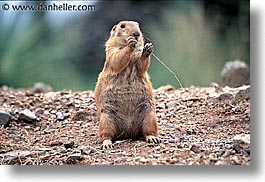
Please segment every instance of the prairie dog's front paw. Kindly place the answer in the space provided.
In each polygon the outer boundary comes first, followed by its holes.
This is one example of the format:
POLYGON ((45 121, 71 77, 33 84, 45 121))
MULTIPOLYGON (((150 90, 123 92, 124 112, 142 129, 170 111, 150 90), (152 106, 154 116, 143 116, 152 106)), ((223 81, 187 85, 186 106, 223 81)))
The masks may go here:
POLYGON ((128 37, 126 41, 128 46, 133 49, 134 49, 137 43, 137 39, 136 41, 135 37, 129 36, 131 37, 128 37))
POLYGON ((152 43, 146 43, 143 49, 143 56, 144 54, 147 58, 152 52, 153 54, 154 48, 154 47, 152 43))

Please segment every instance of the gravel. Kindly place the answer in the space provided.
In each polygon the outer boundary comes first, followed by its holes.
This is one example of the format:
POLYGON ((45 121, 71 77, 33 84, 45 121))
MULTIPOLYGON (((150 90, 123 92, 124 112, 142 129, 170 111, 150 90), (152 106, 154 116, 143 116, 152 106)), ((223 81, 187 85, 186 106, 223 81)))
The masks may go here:
POLYGON ((98 122, 96 116, 96 109, 93 91, 75 92, 65 90, 57 92, 36 93, 29 89, 0 88, 0 110, 9 112, 12 116, 8 125, 0 127, 0 164, 33 165, 154 165, 250 165, 250 99, 249 94, 250 86, 235 88, 215 86, 207 87, 197 87, 193 86, 182 89, 175 89, 169 85, 154 90, 156 101, 156 112, 158 120, 159 136, 161 140, 161 144, 149 144, 141 139, 116 141, 111 149, 101 150, 98 133, 98 122), (28 116, 26 119, 21 113, 28 116))

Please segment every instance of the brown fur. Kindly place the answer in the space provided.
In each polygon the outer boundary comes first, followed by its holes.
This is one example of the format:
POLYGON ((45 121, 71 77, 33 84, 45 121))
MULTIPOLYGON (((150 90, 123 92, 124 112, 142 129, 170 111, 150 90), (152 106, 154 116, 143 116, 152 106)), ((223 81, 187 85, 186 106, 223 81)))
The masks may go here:
POLYGON ((135 139, 143 137, 149 142, 160 142, 157 137, 158 133, 157 122, 155 114, 155 108, 154 97, 152 91, 152 87, 147 72, 150 62, 150 55, 153 51, 153 44, 147 43, 144 47, 144 39, 137 22, 129 21, 122 21, 113 27, 108 40, 106 43, 106 58, 104 67, 102 71, 99 75, 97 84, 95 90, 95 98, 97 110, 97 114, 99 121, 99 133, 101 142, 110 144, 112 140, 122 139, 126 139, 130 138, 135 139))

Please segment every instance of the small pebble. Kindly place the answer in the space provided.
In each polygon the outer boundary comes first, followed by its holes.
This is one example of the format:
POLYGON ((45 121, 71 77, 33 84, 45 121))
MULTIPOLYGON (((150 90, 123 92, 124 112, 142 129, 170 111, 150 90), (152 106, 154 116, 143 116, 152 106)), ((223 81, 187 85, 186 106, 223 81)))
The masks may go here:
POLYGON ((214 164, 217 165, 226 165, 224 161, 218 161, 214 164))
POLYGON ((60 146, 64 143, 61 141, 55 141, 51 142, 50 146, 60 146))
POLYGON ((68 156, 67 161, 68 164, 75 163, 80 161, 84 159, 84 158, 81 154, 77 153, 73 154, 72 154, 68 156))
POLYGON ((81 150, 81 154, 86 155, 88 155, 95 152, 95 149, 91 147, 83 146, 79 149, 81 150))
POLYGON ((200 151, 200 146, 198 145, 192 144, 194 145, 192 145, 190 150, 194 152, 195 153, 199 153, 200 151))
POLYGON ((147 161, 149 160, 143 157, 141 157, 139 161, 143 163, 149 162, 147 161))
POLYGON ((56 114, 57 120, 62 121, 64 120, 64 116, 61 112, 57 112, 56 114))
POLYGON ((64 146, 67 150, 69 148, 73 148, 74 144, 74 141, 69 141, 71 142, 64 143, 64 146))
POLYGON ((197 133, 194 129, 190 130, 188 130, 190 129, 186 130, 186 134, 189 135, 196 135, 197 133))
POLYGON ((189 101, 187 104, 187 107, 192 107, 193 101, 189 101))
POLYGON ((23 122, 32 123, 36 121, 37 121, 37 119, 36 115, 29 110, 30 109, 26 109, 20 112, 19 113, 19 119, 25 121, 23 122))
POLYGON ((189 137, 187 136, 182 136, 178 139, 181 141, 185 140, 189 140, 189 137))
POLYGON ((187 108, 185 106, 181 105, 176 107, 177 111, 181 110, 185 110, 187 108))
POLYGON ((177 126, 175 125, 167 125, 166 128, 177 128, 177 126))
POLYGON ((169 139, 168 142, 171 143, 177 143, 179 141, 175 139, 169 139))
POLYGON ((153 154, 154 159, 155 158, 158 158, 162 155, 158 154, 153 154))
POLYGON ((230 159, 233 160, 236 164, 240 164, 240 161, 237 156, 234 156, 230 159))
POLYGON ((47 127, 44 131, 44 134, 50 134, 51 132, 52 131, 48 128, 47 127))
POLYGON ((177 104, 177 103, 173 101, 169 101, 171 102, 166 103, 166 107, 169 108, 174 108, 177 104))

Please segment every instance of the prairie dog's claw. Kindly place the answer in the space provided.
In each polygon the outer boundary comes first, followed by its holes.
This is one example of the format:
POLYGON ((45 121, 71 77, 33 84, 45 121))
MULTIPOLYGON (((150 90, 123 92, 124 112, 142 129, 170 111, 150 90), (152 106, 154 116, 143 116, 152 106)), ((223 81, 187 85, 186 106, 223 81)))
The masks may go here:
POLYGON ((112 141, 108 139, 106 140, 104 140, 102 145, 101 148, 101 149, 105 150, 106 149, 112 148, 112 141))
POLYGON ((128 46, 132 48, 136 48, 135 47, 137 43, 137 39, 136 41, 135 37, 129 36, 131 37, 128 37, 126 41, 128 46))
POLYGON ((147 56, 149 56, 152 52, 153 54, 154 48, 154 47, 152 43, 146 43, 143 49, 143 54, 147 56))
POLYGON ((147 135, 149 136, 146 136, 145 140, 149 143, 156 143, 154 144, 160 143, 160 139, 159 138, 152 135, 147 135))

